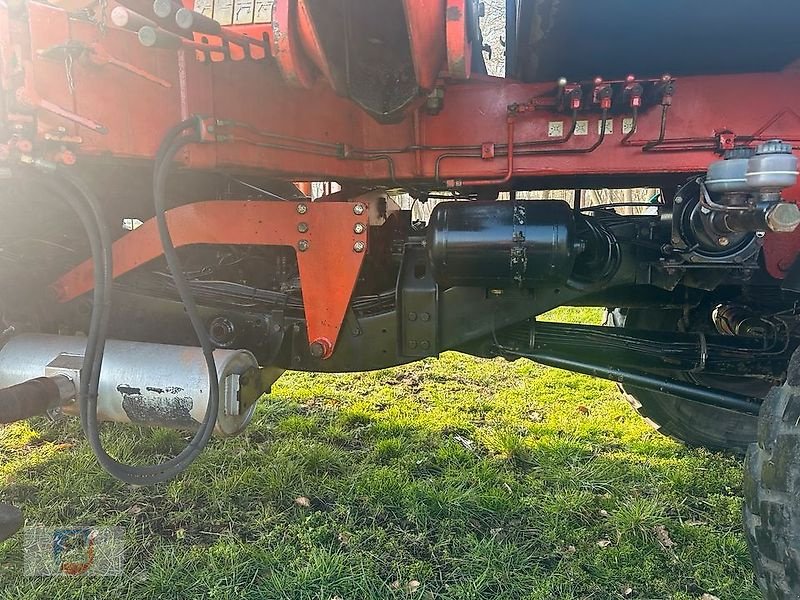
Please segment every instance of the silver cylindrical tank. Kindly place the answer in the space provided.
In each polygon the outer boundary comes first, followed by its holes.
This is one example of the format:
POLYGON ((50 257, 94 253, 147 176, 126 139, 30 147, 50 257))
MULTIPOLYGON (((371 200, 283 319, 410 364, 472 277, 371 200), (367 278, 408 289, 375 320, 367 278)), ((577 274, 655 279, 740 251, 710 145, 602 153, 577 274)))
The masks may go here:
MULTIPOLYGON (((98 420, 195 430, 204 418, 208 400, 208 374, 201 348, 110 340, 106 344, 98 393, 98 420)), ((0 389, 35 378, 56 373, 74 373, 79 368, 86 344, 86 338, 37 334, 24 334, 12 338, 0 351, 0 389)), ((219 377, 220 403, 215 433, 225 436, 237 435, 249 422, 255 409, 255 404, 239 410, 240 376, 259 366, 255 358, 249 351, 217 349, 214 354, 219 377)), ((66 414, 79 415, 79 406, 77 402, 62 407, 66 414)))
POLYGON ((708 190, 712 193, 726 194, 731 193, 747 193, 753 191, 748 184, 746 177, 749 160, 754 155, 754 150, 750 148, 735 148, 726 152, 723 160, 716 161, 709 166, 705 183, 708 190))
POLYGON ((759 145, 754 155, 749 161, 746 176, 747 185, 753 189, 762 190, 780 190, 794 186, 798 179, 798 161, 792 152, 792 146, 779 140, 770 140, 759 145))

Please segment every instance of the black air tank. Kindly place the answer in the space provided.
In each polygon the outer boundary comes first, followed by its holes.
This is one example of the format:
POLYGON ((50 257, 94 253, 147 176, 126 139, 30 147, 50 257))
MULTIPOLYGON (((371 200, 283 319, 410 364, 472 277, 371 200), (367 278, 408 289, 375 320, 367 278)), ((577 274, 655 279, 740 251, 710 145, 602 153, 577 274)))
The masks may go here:
POLYGON ((436 280, 440 285, 455 286, 503 287, 511 285, 528 286, 539 283, 565 281, 571 273, 577 255, 574 213, 564 201, 538 200, 534 201, 448 202, 439 204, 434 210, 429 223, 427 241, 429 258, 436 280))

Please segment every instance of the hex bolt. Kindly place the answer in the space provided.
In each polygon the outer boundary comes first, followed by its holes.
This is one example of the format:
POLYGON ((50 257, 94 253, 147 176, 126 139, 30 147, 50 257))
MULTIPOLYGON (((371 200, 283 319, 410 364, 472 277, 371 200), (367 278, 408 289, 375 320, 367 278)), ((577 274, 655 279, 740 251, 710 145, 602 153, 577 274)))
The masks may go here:
POLYGON ((420 342, 420 347, 424 350, 428 350, 430 347, 430 343, 426 340, 424 340, 420 342))
POLYGON ((718 240, 719 245, 724 247, 729 245, 730 241, 727 237, 720 237, 718 240))
POLYGON ((304 239, 298 242, 297 247, 300 252, 304 252, 308 250, 310 245, 309 241, 304 239))
POLYGON ((297 205, 296 210, 298 214, 306 214, 308 210, 308 208, 307 204, 301 203, 297 205))
POLYGON ((332 349, 332 344, 327 338, 320 338, 313 341, 309 346, 309 352, 312 357, 316 359, 322 359, 330 356, 332 349))
POLYGON ((355 215, 360 215, 364 214, 365 210, 365 205, 361 203, 358 203, 353 206, 353 211, 355 215))
POLYGON ((412 311, 408 313, 408 320, 411 321, 416 321, 417 319, 417 313, 412 311))
POLYGON ((365 249, 365 243, 362 241, 358 241, 354 243, 353 249, 356 253, 360 253, 364 251, 365 249))
POLYGON ((431 316, 429 313, 425 312, 424 312, 420 314, 420 318, 423 322, 427 322, 430 321, 431 316))
POLYGON ((362 234, 365 232, 366 228, 364 224, 362 223, 356 223, 354 226, 354 233, 358 234, 362 234))
POLYGON ((417 345, 417 341, 413 340, 410 340, 408 343, 408 347, 411 349, 416 349, 417 345))
POLYGON ((679 196, 676 196, 674 200, 674 203, 677 204, 682 204, 683 200, 683 198, 679 196))
POLYGON ((766 222, 770 230, 774 232, 794 232, 800 225, 800 209, 797 205, 787 202, 779 202, 768 210, 766 216, 766 222))
POLYGON ((307 233, 309 230, 309 225, 305 222, 300 222, 297 226, 297 231, 300 233, 307 233))

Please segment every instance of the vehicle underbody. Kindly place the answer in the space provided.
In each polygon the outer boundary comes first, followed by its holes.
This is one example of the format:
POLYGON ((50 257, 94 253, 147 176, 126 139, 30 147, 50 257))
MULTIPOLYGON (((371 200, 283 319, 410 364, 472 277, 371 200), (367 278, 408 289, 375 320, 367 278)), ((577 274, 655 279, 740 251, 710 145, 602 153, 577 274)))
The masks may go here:
MULTIPOLYGON (((284 0, 236 4, 137 0, 55 3, 16 0, 0 8, 0 212, 1 315, 0 390, 5 422, 43 413, 79 415, 90 436, 98 419, 195 429, 198 449, 214 431, 231 436, 247 426, 256 401, 283 369, 334 372, 376 370, 456 350, 479 356, 521 358, 621 382, 651 414, 661 410, 666 432, 689 443, 743 452, 756 438, 756 416, 768 391, 785 383, 791 357, 800 343, 800 217, 796 151, 800 148, 800 49, 795 41, 800 14, 789 0, 766 0, 756 12, 747 2, 663 3, 508 0, 505 36, 506 78, 486 75, 478 1, 284 0), (610 327, 539 322, 535 317, 561 305, 608 307, 610 327), (587 205, 585 190, 660 188, 649 201, 587 205), (572 200, 529 200, 531 191, 572 189, 572 200), (336 182, 339 190, 312 197, 309 182, 336 182), (417 206, 434 206, 426 222, 412 217, 417 206), (205 367, 220 373, 205 382, 205 367)), ((138 484, 160 481, 188 467, 188 454, 169 467, 140 472, 100 458, 115 475, 138 484)))

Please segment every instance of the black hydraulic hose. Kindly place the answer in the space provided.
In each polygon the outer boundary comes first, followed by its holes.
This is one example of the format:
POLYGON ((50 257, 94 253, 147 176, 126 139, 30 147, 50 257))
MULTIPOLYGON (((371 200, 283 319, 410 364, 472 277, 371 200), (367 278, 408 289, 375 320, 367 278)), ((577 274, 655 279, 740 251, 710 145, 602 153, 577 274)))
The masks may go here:
POLYGON ((81 404, 81 424, 92 446, 91 421, 94 420, 96 429, 96 408, 100 374, 105 347, 106 337, 111 311, 111 301, 113 274, 112 244, 99 200, 83 181, 65 170, 61 170, 61 174, 83 198, 83 203, 90 211, 95 225, 93 234, 99 242, 100 258, 100 270, 96 262, 94 268, 95 287, 100 286, 100 302, 92 307, 93 328, 90 322, 90 329, 84 354, 89 363, 88 377, 82 373, 81 380, 87 379, 85 399, 81 404))
POLYGON ((72 209, 78 217, 86 233, 90 246, 94 270, 93 308, 90 320, 89 332, 80 375, 79 403, 82 425, 87 435, 86 420, 92 375, 97 358, 98 338, 103 327, 103 315, 107 302, 105 279, 105 270, 103 262, 103 248, 97 221, 93 212, 87 204, 78 200, 72 195, 65 192, 63 187, 58 185, 48 178, 38 178, 37 183, 46 189, 48 193, 57 198, 72 209))
POLYGON ((75 178, 70 179, 91 207, 95 223, 85 225, 92 246, 95 271, 95 298, 100 308, 100 317, 93 315, 84 363, 90 365, 90 376, 82 385, 82 401, 81 414, 90 444, 102 466, 115 477, 127 483, 137 485, 150 485, 171 479, 187 468, 205 447, 214 430, 219 404, 219 384, 212 346, 191 294, 186 294, 186 282, 166 225, 164 193, 170 162, 181 148, 198 140, 197 136, 182 136, 183 132, 196 126, 198 120, 190 119, 169 130, 156 156, 154 183, 154 191, 159 229, 170 269, 200 342, 209 372, 209 402, 203 422, 190 443, 175 457, 157 465, 135 466, 120 463, 105 452, 100 439, 97 421, 97 392, 110 310, 108 302, 112 283, 112 260, 110 238, 104 224, 99 203, 88 188, 75 178))
POLYGON ((112 244, 99 200, 83 181, 68 172, 62 172, 63 177, 82 198, 78 198, 66 188, 47 178, 41 178, 37 181, 49 194, 65 203, 76 213, 86 233, 92 254, 94 283, 93 296, 93 307, 81 371, 79 398, 81 422, 89 443, 99 462, 110 474, 127 483, 135 485, 150 485, 171 479, 187 468, 207 444, 214 430, 219 406, 219 380, 212 345, 185 278, 166 223, 165 187, 171 161, 183 146, 199 141, 198 135, 183 136, 184 132, 197 126, 198 120, 192 117, 170 129, 157 153, 155 162, 154 191, 157 219, 164 252, 174 281, 199 340, 209 373, 209 400, 203 422, 188 445, 175 457, 157 465, 135 466, 122 463, 107 454, 102 444, 97 419, 97 400, 100 376, 110 315, 113 274, 112 244))

